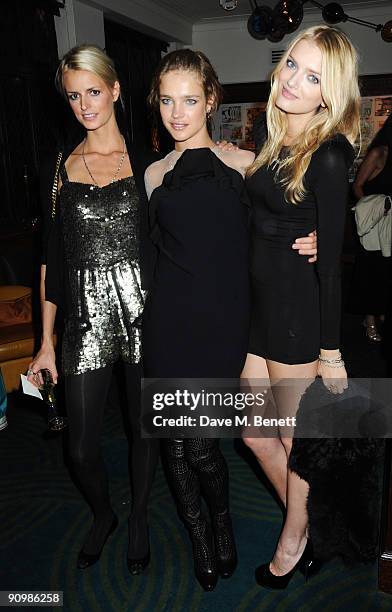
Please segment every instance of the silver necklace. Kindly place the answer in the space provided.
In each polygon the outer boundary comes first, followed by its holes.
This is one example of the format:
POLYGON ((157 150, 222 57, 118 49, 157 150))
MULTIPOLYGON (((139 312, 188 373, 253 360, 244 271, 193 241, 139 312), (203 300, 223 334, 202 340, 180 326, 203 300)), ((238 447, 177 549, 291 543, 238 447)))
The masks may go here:
MULTIPOLYGON (((110 184, 115 182, 116 179, 120 171, 124 161, 126 152, 126 145, 124 137, 123 138, 123 152, 117 169, 112 179, 111 178, 110 184)), ((86 139, 85 137, 83 144, 82 153, 82 158, 86 169, 95 186, 100 187, 96 181, 89 168, 86 161, 84 153, 85 149, 86 139)))

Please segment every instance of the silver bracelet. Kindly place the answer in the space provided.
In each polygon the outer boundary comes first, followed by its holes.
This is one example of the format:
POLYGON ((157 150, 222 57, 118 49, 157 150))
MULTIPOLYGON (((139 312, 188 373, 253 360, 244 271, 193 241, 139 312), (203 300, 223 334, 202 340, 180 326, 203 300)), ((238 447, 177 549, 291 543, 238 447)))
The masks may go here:
POLYGON ((323 360, 320 360, 322 364, 323 363, 328 367, 333 368, 337 368, 344 367, 345 363, 342 358, 340 361, 335 363, 331 363, 327 361, 323 360))
POLYGON ((319 361, 327 366, 327 367, 336 368, 344 367, 345 364, 340 352, 339 351, 339 356, 335 358, 324 358, 319 355, 319 361))
POLYGON ((334 358, 325 358, 321 356, 321 353, 319 356, 319 361, 330 364, 339 363, 343 361, 340 351, 338 357, 334 358))

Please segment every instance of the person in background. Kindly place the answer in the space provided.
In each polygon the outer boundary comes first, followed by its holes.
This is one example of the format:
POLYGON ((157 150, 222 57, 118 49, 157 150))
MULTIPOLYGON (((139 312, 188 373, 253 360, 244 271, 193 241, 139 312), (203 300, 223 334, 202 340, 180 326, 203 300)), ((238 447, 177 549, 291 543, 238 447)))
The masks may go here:
POLYGON ((7 407, 7 394, 5 386, 3 379, 1 369, 0 371, 0 431, 6 428, 8 424, 6 415, 7 407))
MULTIPOLYGON (((387 306, 388 286, 390 275, 390 257, 384 257, 380 250, 368 251, 359 243, 355 266, 355 275, 357 294, 357 300, 361 308, 362 312, 366 313, 363 323, 366 331, 367 338, 373 342, 380 342, 382 338, 377 324, 383 322, 387 306)), ((369 147, 362 163, 358 170, 353 186, 354 194, 358 200, 365 196, 381 194, 392 196, 392 116, 389 116, 384 125, 376 135, 369 147)))

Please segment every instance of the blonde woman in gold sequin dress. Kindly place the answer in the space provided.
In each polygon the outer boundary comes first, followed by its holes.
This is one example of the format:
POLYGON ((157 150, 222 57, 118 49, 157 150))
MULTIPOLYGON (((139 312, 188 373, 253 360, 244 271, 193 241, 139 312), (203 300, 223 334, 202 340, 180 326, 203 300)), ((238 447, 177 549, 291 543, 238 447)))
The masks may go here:
POLYGON ((142 439, 140 435, 141 319, 148 279, 149 239, 144 240, 145 212, 143 175, 146 167, 155 158, 135 153, 119 130, 115 114, 115 105, 120 99, 120 87, 113 63, 100 48, 84 44, 69 51, 60 64, 57 75, 57 86, 70 105, 75 117, 86 130, 86 136, 68 157, 64 155, 60 168, 56 212, 48 236, 41 285, 43 332, 41 349, 30 365, 30 380, 34 379, 41 368, 49 368, 56 382, 58 376, 52 339, 57 307, 63 308, 65 321, 61 365, 64 378, 69 428, 70 454, 78 483, 93 512, 94 521, 78 557, 77 568, 84 569, 98 561, 107 538, 117 527, 118 521, 110 502, 107 476, 100 448, 100 439, 104 409, 115 362, 122 361, 124 366, 130 422, 132 427, 132 453, 133 509, 129 521, 128 568, 131 574, 141 573, 149 562, 150 555, 147 516, 147 504, 158 456, 158 440, 142 439))

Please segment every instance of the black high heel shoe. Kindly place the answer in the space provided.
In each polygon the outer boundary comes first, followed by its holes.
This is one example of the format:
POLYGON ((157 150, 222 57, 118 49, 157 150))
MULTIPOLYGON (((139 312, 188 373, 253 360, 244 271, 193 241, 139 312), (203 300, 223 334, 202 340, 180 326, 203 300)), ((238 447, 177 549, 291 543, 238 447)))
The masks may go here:
POLYGON ((306 581, 317 573, 321 568, 324 563, 320 560, 315 558, 313 548, 312 542, 310 538, 308 538, 307 544, 304 552, 301 558, 302 562, 299 567, 299 570, 304 577, 306 581))
POLYGON ((198 518, 194 524, 187 525, 191 540, 193 549, 194 567, 195 576, 202 587, 205 591, 213 591, 216 585, 218 578, 217 566, 214 552, 213 537, 209 525, 204 519, 198 518))
POLYGON ((255 571, 255 578, 257 583, 263 587, 275 590, 281 590, 286 588, 296 571, 299 570, 304 576, 306 581, 320 569, 321 564, 314 559, 313 552, 313 548, 310 540, 308 539, 305 549, 300 558, 293 568, 287 573, 280 576, 274 575, 271 571, 268 563, 258 566, 255 571))
POLYGON ((224 512, 218 513, 213 517, 213 525, 218 574, 221 578, 226 579, 232 576, 236 568, 238 560, 231 519, 228 509, 224 512))
POLYGON ((148 551, 144 557, 130 559, 132 558, 127 557, 127 564, 128 570, 131 575, 137 575, 142 574, 148 565, 150 561, 150 548, 149 546, 148 551))
MULTIPOLYGON (((147 525, 147 533, 148 549, 146 554, 142 557, 135 558, 131 558, 127 555, 127 564, 128 570, 131 575, 138 575, 144 572, 144 571, 149 564, 151 556, 149 540, 149 531, 147 525)), ((131 523, 129 519, 128 523, 129 533, 129 543, 132 540, 131 535, 131 523)))
POLYGON ((82 549, 79 553, 77 561, 77 568, 82 570, 93 565, 98 561, 100 557, 107 540, 111 534, 115 531, 118 526, 118 520, 117 516, 114 516, 111 526, 107 533, 103 543, 98 553, 94 554, 90 554, 86 553, 82 549))

